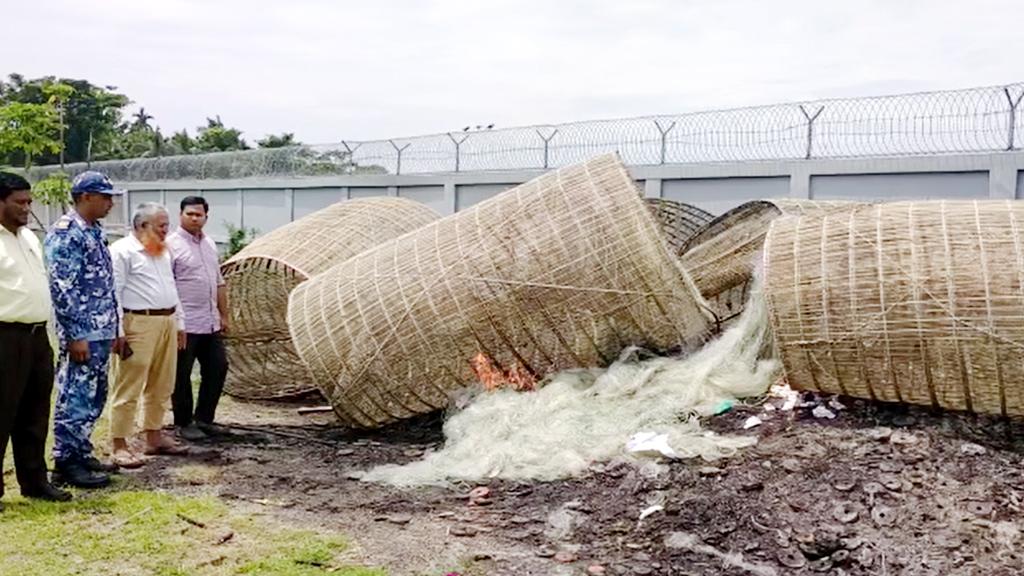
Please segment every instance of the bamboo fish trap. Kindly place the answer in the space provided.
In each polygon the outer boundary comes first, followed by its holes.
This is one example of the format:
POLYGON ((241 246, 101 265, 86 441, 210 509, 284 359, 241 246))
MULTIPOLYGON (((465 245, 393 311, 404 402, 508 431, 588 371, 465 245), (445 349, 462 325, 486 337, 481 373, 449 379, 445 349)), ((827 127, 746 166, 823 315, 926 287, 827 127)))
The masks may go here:
POLYGON ((1024 203, 1017 201, 921 201, 873 205, 850 212, 776 220, 768 236, 764 256, 767 293, 775 340, 791 386, 858 397, 1004 415, 1024 415, 1024 203))
POLYGON ((274 399, 300 395, 317 390, 290 341, 286 320, 289 293, 298 285, 314 275, 364 250, 441 218, 436 212, 417 202, 395 197, 375 197, 337 203, 299 219, 257 239, 225 263, 221 268, 227 285, 231 324, 226 339, 230 367, 225 391, 234 396, 252 399, 274 399))
POLYGON ((452 392, 475 381, 470 362, 481 355, 499 369, 540 378, 556 370, 611 363, 624 347, 636 345, 659 351, 700 342, 708 324, 691 281, 669 250, 659 228, 621 162, 613 154, 552 172, 472 207, 366 251, 298 286, 290 298, 288 320, 293 343, 342 421, 357 427, 374 427, 446 406, 452 392))
POLYGON ((838 212, 849 210, 860 204, 839 201, 827 202, 808 200, 776 199, 748 202, 726 212, 709 223, 683 244, 681 261, 708 304, 719 325, 718 329, 741 313, 746 300, 757 260, 772 221, 781 216, 838 212))
POLYGON ((712 214, 695 206, 662 198, 645 198, 645 202, 659 224, 664 237, 674 254, 681 255, 690 239, 710 223, 715 218, 712 214))

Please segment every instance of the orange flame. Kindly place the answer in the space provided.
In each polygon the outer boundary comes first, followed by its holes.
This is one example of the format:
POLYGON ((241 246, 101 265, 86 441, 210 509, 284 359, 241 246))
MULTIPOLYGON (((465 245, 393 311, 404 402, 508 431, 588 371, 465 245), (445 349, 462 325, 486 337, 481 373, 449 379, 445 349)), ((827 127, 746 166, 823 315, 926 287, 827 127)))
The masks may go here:
POLYGON ((530 372, 518 364, 506 371, 495 364, 488 356, 481 352, 470 360, 470 365, 478 380, 486 391, 492 391, 504 388, 508 388, 518 391, 531 391, 536 389, 536 379, 530 372))

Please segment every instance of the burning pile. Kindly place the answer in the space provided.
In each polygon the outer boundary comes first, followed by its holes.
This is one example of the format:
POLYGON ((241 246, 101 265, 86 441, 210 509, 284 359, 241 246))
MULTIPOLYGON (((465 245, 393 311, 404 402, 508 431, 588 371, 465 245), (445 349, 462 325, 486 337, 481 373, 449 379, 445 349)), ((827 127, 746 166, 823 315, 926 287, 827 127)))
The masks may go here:
MULTIPOLYGON (((255 279, 234 289, 242 303, 236 318, 258 318, 269 334, 241 331, 270 358, 240 365, 257 390, 284 390, 304 366, 297 390, 316 384, 346 425, 371 428, 450 406, 454 395, 470 389, 474 401, 449 416, 445 449, 409 466, 374 469, 366 478, 403 485, 486 478, 555 478, 580 472, 596 461, 623 456, 627 441, 640 431, 655 435, 670 454, 716 459, 751 441, 705 433, 698 421, 724 402, 764 395, 782 369, 792 388, 1006 415, 1024 415, 1024 234, 1024 207, 1018 202, 906 202, 872 205, 846 202, 768 201, 748 203, 716 219, 701 210, 662 201, 644 202, 623 165, 612 154, 552 172, 445 219, 407 205, 366 206, 349 230, 351 252, 343 254, 336 240, 302 252, 317 263, 300 265, 280 247, 244 252, 227 264, 228 278, 244 273, 255 279), (283 339, 281 311, 288 293, 288 340, 283 339), (250 299, 254 289, 273 296, 250 299)), ((293 232, 282 231, 275 241, 293 240, 293 232)), ((235 350, 247 344, 240 334, 235 350)))
POLYGON ((444 430, 446 441, 443 449, 407 466, 382 466, 367 473, 363 479, 403 486, 445 483, 450 480, 474 481, 489 478, 550 480, 580 474, 594 463, 622 457, 626 444, 638 431, 664 437, 671 457, 699 457, 712 461, 753 443, 753 438, 715 435, 703 429, 698 418, 714 414, 722 405, 739 399, 764 395, 778 375, 779 362, 761 357, 770 332, 762 292, 756 286, 742 316, 725 334, 686 358, 643 358, 638 349, 630 348, 607 369, 590 368, 565 371, 553 376, 539 390, 520 393, 510 389, 483 393, 447 420, 444 430))
POLYGON ((700 345, 709 328, 700 296, 664 240, 657 222, 642 201, 631 178, 616 157, 609 155, 544 175, 478 205, 371 248, 300 285, 290 297, 288 322, 295 347, 318 385, 344 422, 356 427, 373 427, 448 406, 451 393, 476 381, 470 361, 482 353, 493 366, 539 380, 560 370, 610 364, 623 349, 633 346, 662 351, 700 345))

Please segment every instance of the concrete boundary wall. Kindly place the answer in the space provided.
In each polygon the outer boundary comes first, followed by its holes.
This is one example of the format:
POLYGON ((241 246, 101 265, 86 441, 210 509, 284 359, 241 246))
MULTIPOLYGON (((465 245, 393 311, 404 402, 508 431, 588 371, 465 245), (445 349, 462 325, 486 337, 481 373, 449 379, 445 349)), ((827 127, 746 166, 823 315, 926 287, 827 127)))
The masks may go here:
MULTIPOLYGON (((745 201, 766 197, 780 197, 863 200, 965 198, 1024 199, 1024 150, 992 153, 925 156, 651 165, 633 166, 629 169, 645 196, 691 203, 718 214, 745 201)), ((168 205, 173 214, 184 195, 203 195, 211 204, 211 235, 220 242, 226 239, 227 223, 264 232, 337 201, 376 195, 401 196, 420 201, 445 214, 453 213, 544 173, 541 169, 491 172, 456 172, 407 175, 374 175, 232 180, 194 180, 147 182, 115 182, 129 190, 129 198, 114 209, 120 211, 107 219, 112 234, 123 233, 123 225, 130 220, 131 208, 142 201, 157 201, 168 205)), ((51 223, 57 216, 55 209, 44 210, 38 215, 51 223)))

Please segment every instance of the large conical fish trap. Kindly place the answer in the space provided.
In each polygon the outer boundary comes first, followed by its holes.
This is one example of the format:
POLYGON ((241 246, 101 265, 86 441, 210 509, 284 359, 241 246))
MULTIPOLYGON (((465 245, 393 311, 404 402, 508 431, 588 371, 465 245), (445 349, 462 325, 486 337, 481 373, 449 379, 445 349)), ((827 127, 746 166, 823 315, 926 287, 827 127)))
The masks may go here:
POLYGON ((726 323, 739 316, 746 302, 755 267, 767 233, 772 221, 781 216, 838 212, 846 211, 863 204, 839 201, 824 202, 810 200, 777 199, 747 202, 719 216, 689 238, 681 247, 683 265, 708 303, 719 325, 726 323))
POLYGON ((765 246, 766 288, 776 343, 790 384, 798 388, 876 399, 996 414, 1024 415, 1024 203, 1017 201, 920 201, 876 205, 850 212, 822 216, 780 219, 774 223, 765 246))
POLYGON ((701 341, 708 327, 691 281, 671 254, 661 232, 624 167, 613 154, 544 175, 496 197, 369 250, 298 286, 289 300, 289 326, 295 346, 341 419, 354 426, 373 427, 446 406, 451 392, 475 381, 470 362, 481 354, 499 369, 540 378, 556 370, 611 363, 625 346, 637 345, 660 351, 701 341))
POLYGON ((282 398, 315 391, 315 386, 291 343, 286 322, 288 297, 293 288, 312 276, 366 249, 437 220, 440 216, 428 207, 410 200, 393 197, 377 197, 340 202, 306 216, 260 237, 225 263, 221 268, 227 285, 231 325, 226 340, 230 366, 226 389, 230 395, 255 399, 282 398))
POLYGON ((665 239, 673 253, 680 255, 685 251, 691 238, 707 226, 715 218, 712 214, 695 206, 662 198, 645 198, 645 202, 658 223, 665 239))

